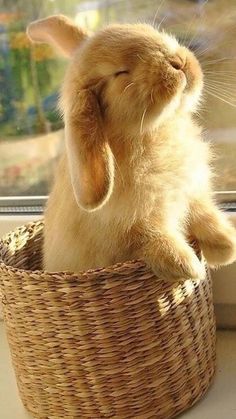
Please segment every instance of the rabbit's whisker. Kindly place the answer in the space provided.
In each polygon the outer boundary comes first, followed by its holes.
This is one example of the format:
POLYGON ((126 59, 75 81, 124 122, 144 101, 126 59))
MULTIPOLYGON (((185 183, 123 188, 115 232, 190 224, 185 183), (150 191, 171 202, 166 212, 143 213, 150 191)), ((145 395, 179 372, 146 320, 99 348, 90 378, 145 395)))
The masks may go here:
MULTIPOLYGON (((200 31, 204 33, 204 31, 208 32, 208 27, 206 31, 205 27, 208 26, 206 24, 206 15, 207 17, 206 13, 202 20, 202 15, 201 17, 201 21, 199 21, 198 30, 196 30, 196 34, 193 37, 191 41, 188 46, 189 49, 195 39, 199 35, 200 31), (204 24, 205 26, 204 28, 203 26, 204 24)), ((217 27, 219 23, 221 23, 224 19, 224 21, 231 17, 230 14, 231 13, 224 13, 223 16, 220 12, 218 19, 215 20, 215 27, 217 27)), ((217 43, 215 39, 213 40, 215 48, 225 43, 225 41, 218 42, 217 43)), ((208 1, 209 0, 205 0, 207 1, 201 3, 200 6, 202 9, 207 5, 208 1)), ((231 29, 230 29, 226 31, 224 29, 224 38, 229 32, 230 34, 231 29)), ((196 51, 200 49, 202 47, 198 47, 194 52, 197 56, 196 51)), ((227 41, 227 45, 229 45, 228 39, 227 41)), ((215 50, 214 49, 213 47, 211 51, 215 50)), ((207 48, 205 52, 209 51, 208 50, 207 48)), ((193 22, 193 21, 194 20, 190 21, 193 22)))
POLYGON ((210 95, 229 105, 233 107, 236 107, 236 104, 233 103, 218 95, 214 92, 208 89, 206 89, 206 92, 210 95))
POLYGON ((209 87, 205 90, 210 91, 227 100, 231 102, 231 103, 235 103, 236 101, 236 97, 234 96, 232 96, 223 92, 219 91, 219 89, 211 88, 213 87, 209 87))
POLYGON ((122 94, 124 94, 131 86, 135 84, 136 83, 132 82, 126 86, 123 91, 122 94))
POLYGON ((219 92, 219 93, 229 97, 232 97, 234 100, 236 97, 236 89, 234 88, 233 90, 228 87, 227 88, 224 86, 212 84, 205 84, 206 89, 207 88, 211 88, 214 89, 219 92))
POLYGON ((144 57, 141 57, 138 53, 137 56, 141 61, 146 63, 146 61, 142 58, 144 57))
POLYGON ((228 97, 233 98, 234 101, 236 97, 236 91, 235 87, 234 90, 226 90, 223 86, 223 89, 222 86, 209 85, 209 84, 205 86, 206 88, 215 89, 218 93, 223 95, 226 96, 228 95, 228 97))
POLYGON ((159 23, 157 27, 158 32, 159 31, 161 26, 167 18, 167 15, 165 15, 159 23))
POLYGON ((227 89, 228 88, 229 88, 231 92, 232 90, 235 86, 233 85, 232 80, 225 81, 223 80, 214 79, 206 78, 205 81, 205 85, 209 84, 221 86, 227 89))
POLYGON ((236 79, 217 80, 213 79, 209 79, 205 77, 204 81, 204 85, 211 84, 217 85, 222 87, 223 88, 230 88, 231 91, 235 89, 236 87, 236 79))
POLYGON ((213 51, 212 45, 210 43, 208 44, 206 43, 210 41, 208 41, 204 43, 204 45, 202 45, 196 49, 194 49, 194 53, 199 60, 201 59, 202 61, 202 57, 203 57, 209 52, 213 51), (203 46, 205 45, 205 47, 203 46))
POLYGON ((224 69, 217 69, 213 70, 209 69, 210 70, 206 69, 204 72, 204 74, 209 74, 225 76, 225 75, 234 76, 236 77, 236 75, 235 71, 224 69))
POLYGON ((125 184, 123 175, 121 170, 115 157, 113 153, 113 157, 115 165, 117 168, 120 175, 121 181, 123 186, 123 188, 125 184))
POLYGON ((222 74, 218 76, 218 75, 214 73, 214 74, 204 73, 205 77, 205 80, 214 81, 212 82, 217 81, 224 83, 231 84, 231 86, 233 82, 236 81, 236 74, 235 76, 231 75, 224 75, 222 72, 222 74), (213 78, 212 76, 214 75, 214 76, 216 75, 217 78, 213 78))
POLYGON ((210 91, 213 93, 214 93, 223 98, 226 100, 230 101, 232 103, 236 103, 236 99, 235 96, 231 96, 222 92, 221 92, 217 89, 209 88, 208 87, 207 92, 210 91))
POLYGON ((205 77, 205 84, 210 83, 218 82, 216 83, 219 84, 227 86, 230 86, 231 88, 235 86, 236 78, 236 77, 224 78, 211 79, 210 77, 205 77))
POLYGON ((223 62, 225 64, 230 63, 232 61, 236 60, 236 57, 234 56, 229 57, 231 56, 227 57, 224 57, 214 60, 207 61, 202 63, 203 68, 205 66, 209 67, 207 66, 213 65, 217 63, 223 62))
MULTIPOLYGON (((192 19, 188 25, 187 29, 186 30, 183 38, 181 42, 184 46, 185 45, 190 35, 190 33, 194 20, 198 19, 197 18, 197 17, 196 13, 193 19, 192 19)), ((193 41, 196 37, 198 35, 198 31, 196 30, 193 35, 190 39, 190 40, 188 44, 188 47, 189 49, 193 41)))
POLYGON ((151 98, 151 103, 154 104, 153 96, 153 92, 154 88, 153 87, 150 94, 151 98))
POLYGON ((209 51, 214 51, 215 44, 215 40, 214 39, 214 43, 212 39, 207 39, 203 41, 202 41, 200 45, 199 46, 195 48, 192 46, 193 51, 196 56, 200 57, 204 55, 209 51))
POLYGON ((153 19, 152 26, 156 27, 155 26, 156 21, 159 11, 160 13, 161 8, 163 7, 166 0, 162 0, 162 2, 161 0, 158 6, 155 14, 153 19))
MULTIPOLYGON (((198 10, 196 11, 195 12, 193 19, 190 21, 189 28, 187 35, 184 39, 184 41, 185 43, 190 33, 190 29, 192 28, 194 22, 194 20, 196 24, 198 22, 199 14, 199 7, 198 5, 198 10)), ((195 30, 195 32, 190 40, 190 41, 187 46, 188 49, 190 49, 192 45, 195 40, 199 35, 201 29, 199 24, 198 26, 197 24, 198 29, 195 30)), ((202 20, 202 12, 204 9, 204 8, 208 2, 208 0, 205 0, 204 2, 200 4, 201 12, 200 11, 201 17, 201 23, 204 24, 206 23, 206 15, 205 15, 202 20)))
POLYGON ((234 94, 234 96, 227 93, 222 92, 224 91, 219 91, 219 89, 216 89, 212 87, 207 87, 208 90, 211 91, 216 94, 227 100, 232 101, 230 102, 235 103, 236 101, 236 97, 234 94))
POLYGON ((140 126, 140 135, 142 135, 143 131, 143 125, 145 116, 147 111, 147 106, 144 110, 144 111, 142 115, 140 126))

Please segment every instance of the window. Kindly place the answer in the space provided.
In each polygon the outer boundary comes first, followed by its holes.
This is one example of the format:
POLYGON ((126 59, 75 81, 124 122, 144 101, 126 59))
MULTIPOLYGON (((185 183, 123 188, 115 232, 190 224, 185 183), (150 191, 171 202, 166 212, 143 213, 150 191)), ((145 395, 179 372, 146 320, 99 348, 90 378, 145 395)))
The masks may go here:
POLYGON ((105 0, 89 1, 69 0, 0 0, 0 196, 13 198, 17 196, 26 197, 47 195, 51 186, 55 164, 63 143, 63 124, 57 109, 58 94, 66 64, 48 45, 31 45, 25 34, 26 25, 33 20, 53 14, 62 13, 73 17, 78 24, 93 30, 113 21, 127 22, 142 21, 153 23, 157 27, 173 32, 181 41, 195 50, 204 68, 206 81, 205 102, 198 116, 207 131, 206 135, 214 144, 218 157, 216 162, 217 186, 218 191, 232 191, 236 189, 236 167, 235 163, 236 153, 236 79, 235 66, 236 52, 235 31, 236 5, 234 0, 219 0, 215 1, 189 0, 105 0))

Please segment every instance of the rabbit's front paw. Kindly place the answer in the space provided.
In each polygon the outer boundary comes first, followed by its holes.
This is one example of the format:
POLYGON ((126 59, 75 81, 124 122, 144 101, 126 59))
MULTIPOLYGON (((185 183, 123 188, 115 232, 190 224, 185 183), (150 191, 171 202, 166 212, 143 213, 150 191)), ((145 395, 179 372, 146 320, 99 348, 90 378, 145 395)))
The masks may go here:
POLYGON ((213 237, 204 241, 200 241, 200 246, 205 257, 210 266, 215 267, 213 266, 228 265, 236 260, 236 237, 235 230, 231 227, 224 230, 216 231, 213 237))
POLYGON ((173 281, 191 279, 204 279, 206 274, 204 264, 200 262, 196 255, 190 250, 189 252, 185 252, 167 255, 164 260, 156 260, 155 263, 149 263, 154 273, 160 278, 162 278, 168 281, 173 281))

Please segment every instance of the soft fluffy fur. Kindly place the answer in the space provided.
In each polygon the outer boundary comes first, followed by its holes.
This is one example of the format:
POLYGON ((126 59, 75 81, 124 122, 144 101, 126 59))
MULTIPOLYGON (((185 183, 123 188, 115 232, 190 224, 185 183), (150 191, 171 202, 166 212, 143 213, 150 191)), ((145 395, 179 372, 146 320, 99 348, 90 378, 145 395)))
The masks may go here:
POLYGON ((62 90, 61 103, 65 124, 66 151, 61 160, 57 171, 54 189, 51 193, 45 215, 44 268, 51 271, 68 270, 77 272, 138 258, 143 258, 158 276, 171 280, 200 277, 204 275, 203 267, 188 242, 189 237, 197 239, 209 265, 216 266, 230 263, 236 259, 235 231, 213 202, 209 161, 210 155, 208 145, 201 139, 201 130, 192 118, 200 98, 203 85, 202 71, 196 58, 189 50, 179 45, 176 39, 147 25, 112 25, 91 36, 76 28, 68 19, 61 16, 55 16, 30 25, 28 33, 33 40, 50 42, 60 47, 71 59, 62 90))

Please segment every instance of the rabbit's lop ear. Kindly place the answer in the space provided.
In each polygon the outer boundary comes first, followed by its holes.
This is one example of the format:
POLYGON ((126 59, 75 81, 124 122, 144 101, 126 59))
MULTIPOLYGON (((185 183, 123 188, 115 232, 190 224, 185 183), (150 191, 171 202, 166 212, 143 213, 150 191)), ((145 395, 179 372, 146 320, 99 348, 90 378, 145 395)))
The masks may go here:
POLYGON ((99 105, 95 94, 89 89, 84 89, 77 93, 74 98, 72 106, 66 107, 65 118, 65 127, 66 143, 70 174, 75 197, 78 205, 82 208, 88 211, 93 211, 103 206, 108 200, 113 190, 114 176, 114 162, 112 152, 102 129, 102 122, 99 105))
POLYGON ((35 21, 30 24, 27 28, 27 33, 29 38, 33 41, 38 42, 42 42, 47 43, 55 47, 65 56, 70 57, 80 45, 83 41, 87 39, 88 33, 84 30, 74 25, 73 21, 66 17, 62 15, 55 15, 44 19, 35 21))

